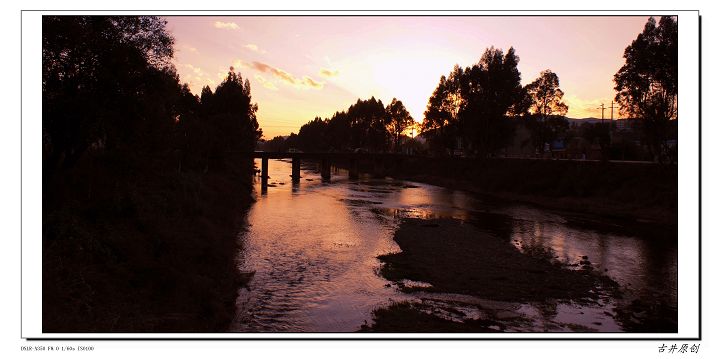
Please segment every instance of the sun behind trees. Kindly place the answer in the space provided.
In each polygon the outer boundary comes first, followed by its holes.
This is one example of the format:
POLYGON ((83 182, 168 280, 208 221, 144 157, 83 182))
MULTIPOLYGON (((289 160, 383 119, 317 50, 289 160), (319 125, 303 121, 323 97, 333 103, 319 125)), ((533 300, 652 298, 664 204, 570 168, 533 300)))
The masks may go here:
POLYGON ((211 331, 224 330, 232 318, 235 293, 239 284, 235 274, 237 218, 251 202, 252 161, 238 153, 252 151, 261 133, 255 115, 258 106, 252 103, 249 83, 231 70, 213 94, 207 87, 201 100, 180 83, 172 63, 173 40, 159 17, 43 16, 43 74, 42 78, 43 124, 43 332, 84 332, 211 331))
MULTIPOLYGON (((517 68, 519 58, 512 47, 506 53, 491 46, 483 54, 477 64, 464 68, 456 65, 448 76, 442 76, 438 85, 429 100, 421 128, 421 136, 426 139, 429 154, 443 156, 459 153, 466 156, 487 157, 495 156, 512 141, 517 126, 522 125, 530 129, 535 148, 542 153, 544 144, 562 136, 569 126, 565 116, 569 107, 562 102, 563 92, 559 87, 558 75, 549 70, 543 71, 538 79, 524 87, 520 84, 520 73, 517 68)), ((415 123, 402 103, 395 98, 384 108, 382 102, 373 97, 368 100, 359 100, 345 111, 337 112, 329 119, 316 118, 302 126, 298 134, 292 133, 286 138, 279 136, 265 142, 264 149, 282 151, 294 148, 316 152, 328 151, 335 152, 367 151, 376 152, 412 152, 427 151, 420 148, 416 140, 407 136, 408 130, 415 127, 415 123)))
POLYGON ((394 140, 393 147, 397 153, 399 151, 400 147, 401 136, 406 129, 413 125, 414 121, 402 102, 393 97, 393 99, 386 109, 387 120, 388 124, 387 126, 394 140))
POLYGON ((563 138, 569 127, 568 121, 565 117, 569 107, 562 100, 564 93, 560 88, 558 75, 548 69, 541 72, 538 78, 524 87, 526 97, 520 107, 524 110, 526 107, 530 114, 527 118, 528 126, 532 133, 533 142, 536 148, 539 152, 543 151, 545 145, 556 139, 563 138))
POLYGON ((517 68, 519 58, 512 47, 503 55, 502 50, 489 47, 484 53, 478 63, 464 69, 457 65, 447 77, 442 76, 438 86, 429 100, 422 128, 435 153, 446 153, 461 148, 468 153, 483 157, 490 156, 509 142, 513 134, 513 125, 507 120, 513 116, 520 115, 526 111, 521 106, 525 97, 525 93, 520 83, 520 73, 517 68))
POLYGON ((268 150, 279 151, 286 151, 291 148, 295 148, 310 152, 351 152, 355 151, 380 152, 400 152, 402 139, 414 123, 412 118, 402 102, 395 98, 385 107, 381 101, 372 97, 367 100, 358 100, 345 111, 337 112, 329 119, 316 118, 302 126, 297 135, 292 133, 286 138, 278 136, 266 142, 264 148, 268 150))
POLYGON ((519 58, 512 47, 506 53, 493 47, 487 48, 477 63, 464 68, 456 65, 448 75, 443 75, 429 99, 422 123, 420 137, 427 143, 422 147, 418 141, 407 136, 408 129, 414 127, 415 123, 399 100, 395 99, 386 107, 373 97, 367 100, 359 100, 346 111, 338 112, 328 119, 316 118, 301 127, 300 131, 285 138, 279 136, 266 142, 265 148, 273 150, 296 148, 308 151, 322 151, 345 152, 354 151, 423 153, 435 156, 466 156, 484 158, 505 155, 507 148, 517 141, 517 130, 529 131, 535 156, 547 157, 556 146, 563 148, 571 142, 584 151, 581 158, 585 158, 591 145, 599 147, 601 153, 595 157, 605 159, 625 159, 626 153, 636 159, 645 159, 649 150, 657 162, 672 157, 669 141, 674 129, 670 121, 677 119, 677 23, 670 17, 662 17, 658 26, 652 17, 641 35, 625 51, 626 63, 615 76, 617 99, 623 115, 642 119, 643 127, 642 139, 648 149, 632 148, 633 141, 617 135, 617 143, 611 143, 611 132, 615 131, 612 123, 594 125, 587 123, 572 128, 566 116, 568 109, 558 75, 549 69, 542 71, 537 79, 523 87, 518 66, 519 58))

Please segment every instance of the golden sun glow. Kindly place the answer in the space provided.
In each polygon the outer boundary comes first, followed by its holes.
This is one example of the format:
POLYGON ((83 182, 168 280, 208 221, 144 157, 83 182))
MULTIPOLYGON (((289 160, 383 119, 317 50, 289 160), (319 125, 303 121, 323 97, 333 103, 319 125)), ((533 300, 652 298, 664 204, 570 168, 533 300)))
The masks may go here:
POLYGON ((506 50, 512 46, 520 58, 519 68, 523 85, 533 81, 542 70, 549 69, 557 73, 569 107, 568 118, 600 117, 600 104, 608 106, 614 95, 612 77, 623 63, 623 50, 643 28, 646 17, 477 17, 167 17, 169 28, 176 38, 176 66, 182 82, 187 82, 197 95, 204 85, 217 86, 232 66, 251 82, 253 99, 259 105, 258 118, 266 138, 297 132, 300 126, 316 117, 330 117, 334 112, 344 110, 358 99, 379 98, 385 105, 395 98, 403 102, 415 121, 422 121, 427 102, 442 75, 447 75, 455 65, 468 66, 476 62, 486 48, 492 46, 506 50))

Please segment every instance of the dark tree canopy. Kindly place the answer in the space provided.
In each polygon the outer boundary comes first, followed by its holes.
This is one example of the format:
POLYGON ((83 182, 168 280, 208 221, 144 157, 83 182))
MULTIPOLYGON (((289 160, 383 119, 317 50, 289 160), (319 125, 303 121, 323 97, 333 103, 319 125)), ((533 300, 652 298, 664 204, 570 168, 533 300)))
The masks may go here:
POLYGON ((172 63, 173 41, 162 18, 143 16, 43 16, 42 42, 43 234, 43 332, 186 331, 192 327, 210 331, 228 327, 232 304, 223 297, 235 295, 238 283, 226 276, 236 268, 234 222, 244 203, 249 205, 253 168, 252 160, 240 152, 253 150, 260 132, 255 115, 258 106, 252 103, 249 83, 232 70, 214 93, 207 86, 199 97, 192 94, 187 84, 181 85, 172 63), (167 319, 180 312, 192 313, 181 321, 167 319))
POLYGON ((527 124, 531 131, 534 145, 539 152, 544 151, 545 144, 563 137, 569 126, 568 120, 564 117, 568 110, 568 106, 562 101, 564 93, 559 86, 559 78, 555 73, 548 69, 541 72, 539 77, 531 83, 524 87, 526 99, 527 107, 530 114, 527 124))
POLYGON ((678 29, 676 19, 670 16, 662 16, 658 24, 654 18, 649 18, 642 33, 626 48, 624 53, 625 63, 614 76, 616 95, 615 99, 620 105, 620 113, 629 117, 642 119, 647 140, 656 158, 662 162, 668 151, 666 143, 669 135, 669 121, 677 119, 678 68, 678 29))
POLYGON ((406 129, 413 125, 414 121, 412 117, 403 104, 403 103, 395 98, 393 98, 390 104, 387 105, 386 110, 388 129, 393 138, 393 146, 395 151, 399 151, 401 136, 406 129))
POLYGON ((235 73, 232 66, 226 77, 220 85, 219 84, 213 94, 204 89, 201 94, 201 101, 209 121, 216 129, 217 143, 223 146, 224 150, 248 152, 252 150, 256 141, 262 137, 262 131, 259 127, 256 117, 257 105, 252 102, 250 85, 249 81, 243 79, 240 73, 235 73))
POLYGON ((538 115, 543 118, 553 115, 565 116, 568 110, 568 106, 561 101, 565 93, 559 88, 559 78, 555 73, 548 69, 541 72, 539 77, 531 83, 525 86, 526 91, 529 99, 529 111, 533 114, 538 115))
POLYGON ((399 151, 404 133, 414 122, 412 118, 400 100, 394 99, 386 108, 381 101, 371 97, 370 99, 364 100, 359 99, 346 110, 337 112, 330 118, 323 119, 318 117, 303 125, 297 135, 285 138, 283 146, 279 145, 280 138, 275 138, 270 146, 274 148, 286 148, 297 147, 306 151, 350 152, 355 151, 383 152, 392 150, 399 151))
POLYGON ((431 136, 430 141, 447 149, 453 149, 459 139, 467 143, 467 148, 482 157, 490 155, 506 144, 512 134, 512 127, 507 118, 518 110, 516 105, 523 97, 523 89, 520 83, 520 74, 517 68, 519 59, 512 47, 504 55, 502 50, 491 47, 486 50, 477 64, 463 69, 456 65, 448 77, 442 77, 428 104, 423 125, 423 131, 431 136))
POLYGON ((261 149, 272 152, 288 152, 289 148, 285 140, 286 140, 284 136, 276 136, 271 139, 264 141, 261 149))
POLYGON ((443 75, 440 79, 439 83, 429 100, 427 108, 424 114, 425 118, 421 126, 421 130, 428 138, 433 148, 451 149, 455 147, 455 143, 458 132, 458 113, 462 99, 458 94, 457 88, 463 71, 457 64, 451 74, 447 77, 443 75))
POLYGON ((174 53, 173 48, 174 40, 165 27, 167 21, 155 16, 118 16, 114 17, 102 16, 43 16, 43 66, 48 75, 61 73, 70 76, 84 70, 96 74, 104 60, 108 60, 107 56, 121 54, 139 56, 146 63, 157 68, 166 68, 172 66, 170 62, 174 53))
POLYGON ((216 157, 224 151, 250 151, 261 134, 255 115, 258 106, 252 103, 249 82, 231 70, 227 77, 214 93, 206 85, 199 99, 191 93, 187 85, 181 85, 171 61, 173 54, 173 39, 165 28, 166 21, 158 17, 113 17, 93 16, 79 17, 45 16, 43 20, 43 136, 47 170, 59 165, 70 167, 90 149, 121 153, 125 156, 145 156, 149 153, 168 153, 176 148, 194 152, 193 156, 216 157))
POLYGON ((350 119, 351 137, 351 142, 354 148, 362 148, 373 151, 382 151, 386 149, 389 142, 389 136, 387 129, 385 107, 381 101, 372 97, 367 100, 359 100, 348 108, 347 114, 350 119))
POLYGON ((62 162, 69 167, 91 146, 100 146, 108 148, 153 147, 152 137, 159 132, 169 132, 176 115, 173 103, 180 91, 177 76, 170 63, 173 53, 173 39, 165 29, 165 21, 157 17, 109 17, 89 16, 79 17, 43 16, 43 118, 44 146, 55 164, 62 162))
POLYGON ((298 135, 302 140, 303 144, 302 146, 304 150, 314 152, 324 151, 329 148, 329 144, 327 143, 328 123, 319 117, 316 117, 315 119, 303 125, 300 129, 298 135))

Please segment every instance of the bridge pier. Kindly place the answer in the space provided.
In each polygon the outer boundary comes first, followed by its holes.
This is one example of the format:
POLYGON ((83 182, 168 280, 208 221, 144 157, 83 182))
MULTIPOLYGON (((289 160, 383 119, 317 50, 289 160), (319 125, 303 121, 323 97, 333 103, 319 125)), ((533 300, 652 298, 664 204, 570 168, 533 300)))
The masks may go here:
POLYGON ((299 183, 300 179, 300 158, 298 157, 293 157, 292 160, 292 173, 291 175, 293 184, 294 183, 299 183))
POLYGON ((358 159, 354 158, 350 160, 349 173, 349 179, 353 180, 357 180, 359 177, 359 163, 358 159))
MULTIPOLYGON (((257 151, 252 155, 256 159, 261 159, 261 182, 262 193, 266 193, 268 187, 269 169, 269 159, 291 159, 291 176, 293 185, 299 185, 300 179, 300 170, 302 159, 307 159, 314 162, 318 161, 322 180, 326 182, 331 179, 333 170, 332 163, 342 163, 344 168, 348 169, 349 180, 357 180, 360 176, 360 170, 361 160, 363 165, 370 165, 369 171, 378 176, 384 176, 392 172, 394 168, 398 167, 399 161, 396 154, 377 154, 355 153, 336 153, 332 152, 324 153, 282 152, 269 152, 257 151)), ((339 176, 338 167, 335 167, 335 174, 339 176)))
POLYGON ((321 177, 323 181, 329 181, 331 178, 331 163, 329 159, 325 158, 323 158, 320 163, 320 167, 321 177))
POLYGON ((268 157, 262 157, 261 160, 262 165, 261 168, 261 190, 267 191, 268 179, 269 178, 268 173, 268 157))

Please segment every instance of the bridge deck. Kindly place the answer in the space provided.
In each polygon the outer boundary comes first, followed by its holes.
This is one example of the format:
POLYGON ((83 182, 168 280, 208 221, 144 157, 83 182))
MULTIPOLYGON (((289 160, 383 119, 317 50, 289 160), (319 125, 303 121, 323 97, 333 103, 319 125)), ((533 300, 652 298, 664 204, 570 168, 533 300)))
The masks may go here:
POLYGON ((272 152, 256 151, 252 154, 254 158, 283 159, 287 158, 308 159, 329 159, 334 160, 361 159, 391 158, 408 157, 408 155, 391 153, 344 153, 322 152, 272 152))

